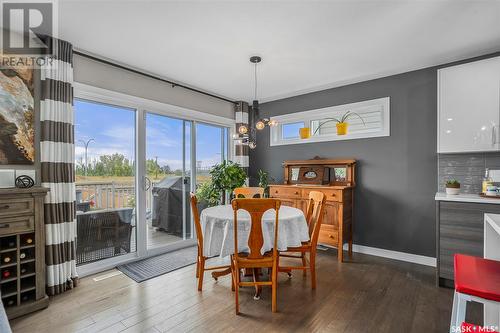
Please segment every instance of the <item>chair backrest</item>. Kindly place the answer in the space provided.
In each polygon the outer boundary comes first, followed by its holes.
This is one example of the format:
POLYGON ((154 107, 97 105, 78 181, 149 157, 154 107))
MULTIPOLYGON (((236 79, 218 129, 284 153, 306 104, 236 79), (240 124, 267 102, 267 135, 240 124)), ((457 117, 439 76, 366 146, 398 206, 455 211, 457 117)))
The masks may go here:
POLYGON ((198 204, 198 201, 195 194, 194 193, 190 193, 190 200, 192 212, 195 228, 197 239, 198 249, 202 254, 203 241, 203 237, 200 219, 200 217, 197 204, 198 204))
POLYGON ((258 187, 238 187, 240 188, 235 188, 233 192, 235 196, 235 198, 242 198, 240 197, 247 198, 253 198, 258 195, 258 198, 263 198, 264 196, 264 188, 258 187))
POLYGON ((248 244, 250 252, 246 259, 260 259, 264 257, 261 252, 264 242, 262 227, 262 218, 265 212, 271 209, 275 210, 274 244, 273 247, 273 256, 277 255, 278 223, 279 209, 281 205, 280 201, 276 199, 243 199, 237 198, 232 201, 232 205, 234 214, 234 239, 235 257, 238 258, 238 222, 237 213, 239 209, 245 210, 250 214, 251 220, 251 225, 250 234, 248 240, 248 244))
POLYGON ((310 239, 313 246, 316 246, 318 239, 321 226, 323 220, 324 212, 324 208, 326 200, 326 196, 321 192, 315 191, 311 191, 309 194, 309 200, 307 214, 306 219, 308 224, 309 230, 310 239))

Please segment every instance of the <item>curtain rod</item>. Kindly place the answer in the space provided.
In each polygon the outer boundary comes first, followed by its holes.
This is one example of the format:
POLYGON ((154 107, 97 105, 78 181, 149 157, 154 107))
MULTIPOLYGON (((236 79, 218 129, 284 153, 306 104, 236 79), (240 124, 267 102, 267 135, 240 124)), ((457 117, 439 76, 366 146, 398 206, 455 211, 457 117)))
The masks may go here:
POLYGON ((100 58, 80 51, 74 50, 73 53, 86 58, 105 64, 131 72, 137 74, 144 76, 167 83, 172 85, 172 88, 179 87, 198 93, 214 98, 225 101, 230 103, 237 104, 237 102, 232 100, 209 93, 187 86, 166 79, 131 68, 115 63, 111 61, 100 58))

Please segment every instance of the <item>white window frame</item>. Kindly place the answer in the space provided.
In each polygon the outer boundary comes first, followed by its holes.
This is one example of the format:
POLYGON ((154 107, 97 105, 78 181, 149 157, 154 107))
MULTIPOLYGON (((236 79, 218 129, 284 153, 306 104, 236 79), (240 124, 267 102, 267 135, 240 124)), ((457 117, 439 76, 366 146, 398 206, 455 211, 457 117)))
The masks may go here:
MULTIPOLYGON (((74 98, 121 107, 134 110, 136 114, 136 128, 135 157, 137 162, 141 156, 145 156, 145 113, 152 113, 189 121, 192 121, 191 130, 192 141, 196 142, 196 123, 201 123, 229 128, 228 139, 227 159, 232 160, 234 148, 234 140, 230 140, 234 132, 235 120, 194 110, 125 94, 85 84, 74 82, 74 98)), ((81 277, 111 269, 119 265, 139 260, 156 255, 173 251, 188 246, 196 244, 196 239, 185 240, 149 249, 145 246, 139 246, 140 242, 145 245, 147 236, 143 221, 136 221, 136 252, 101 260, 96 262, 83 265, 77 267, 77 272, 81 277)), ((141 218, 146 210, 145 201, 139 192, 143 185, 143 180, 136 176, 136 187, 138 201, 136 215, 141 218)), ((145 175, 145 163, 137 163, 136 175, 145 175)), ((196 160, 191 158, 192 179, 195 179, 196 160)), ((191 149, 192 156, 196 156, 196 145, 192 144, 191 149)), ((196 182, 192 182, 192 191, 196 182)))
POLYGON ((269 119, 278 121, 278 126, 270 127, 270 145, 274 146, 320 142, 335 141, 357 139, 390 136, 390 96, 376 99, 353 103, 334 106, 318 109, 299 112, 272 117, 269 119), (312 121, 331 117, 333 112, 342 114, 348 111, 356 112, 357 109, 367 108, 365 107, 378 106, 382 107, 381 118, 381 125, 380 129, 376 131, 358 132, 353 133, 349 132, 345 135, 339 136, 335 133, 315 136, 312 136, 308 139, 292 138, 294 139, 282 139, 282 125, 291 123, 304 122, 305 126, 312 129, 312 121))

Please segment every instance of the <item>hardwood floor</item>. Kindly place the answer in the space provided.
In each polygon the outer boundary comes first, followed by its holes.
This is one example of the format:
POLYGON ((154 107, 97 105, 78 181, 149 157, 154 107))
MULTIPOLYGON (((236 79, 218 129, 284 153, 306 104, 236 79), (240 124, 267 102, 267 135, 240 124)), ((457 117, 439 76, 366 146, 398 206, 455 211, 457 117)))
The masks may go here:
MULTIPOLYGON (((253 288, 241 288, 240 293, 240 316, 234 315, 234 296, 230 288, 230 277, 226 276, 215 282, 207 273, 202 292, 197 292, 194 265, 164 275, 139 284, 122 274, 98 281, 94 279, 112 271, 84 278, 77 288, 51 299, 50 308, 11 321, 13 332, 187 332, 221 332, 244 331, 295 332, 447 332, 449 323, 452 300, 452 289, 436 288, 434 280, 434 268, 358 254, 354 254, 352 261, 340 264, 336 261, 336 250, 318 251, 317 290, 311 291, 310 280, 302 278, 302 273, 295 273, 290 280, 286 274, 280 274, 278 290, 278 313, 272 314, 270 288, 264 288, 261 300, 253 300, 253 288)), ((471 315, 477 320, 480 310, 471 315)))

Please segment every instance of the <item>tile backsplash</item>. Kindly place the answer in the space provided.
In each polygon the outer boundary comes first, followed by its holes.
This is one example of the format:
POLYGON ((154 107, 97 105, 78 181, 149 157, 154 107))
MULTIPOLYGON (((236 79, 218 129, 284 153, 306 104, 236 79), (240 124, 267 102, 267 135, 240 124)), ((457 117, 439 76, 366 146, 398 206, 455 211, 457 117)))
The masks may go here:
POLYGON ((486 168, 493 169, 500 169, 500 152, 496 152, 492 153, 476 153, 454 154, 438 154, 438 192, 445 192, 445 184, 448 179, 457 179, 461 184, 461 193, 467 193, 476 194, 481 192, 482 179, 486 168))

